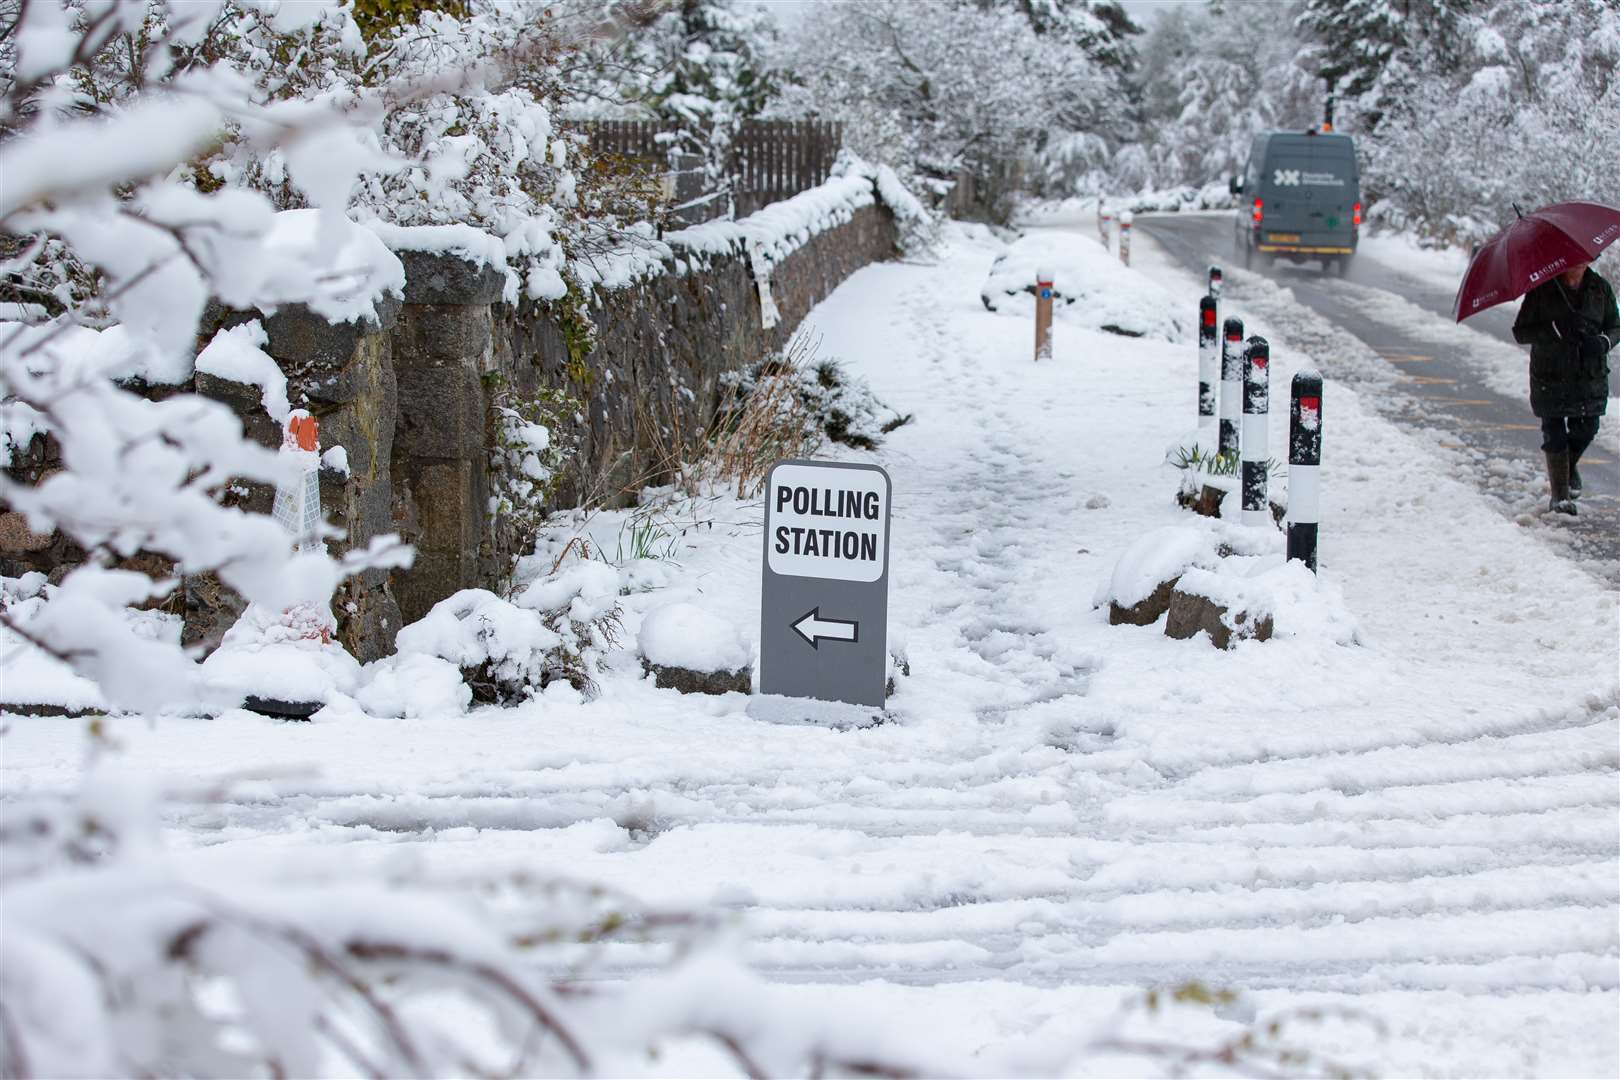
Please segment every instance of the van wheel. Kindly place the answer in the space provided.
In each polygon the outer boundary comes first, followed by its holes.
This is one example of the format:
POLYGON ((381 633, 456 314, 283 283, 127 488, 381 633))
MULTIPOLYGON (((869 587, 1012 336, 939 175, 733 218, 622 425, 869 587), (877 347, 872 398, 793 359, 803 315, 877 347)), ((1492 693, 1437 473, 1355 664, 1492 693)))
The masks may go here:
POLYGON ((1335 267, 1337 275, 1341 278, 1347 277, 1352 263, 1353 256, 1345 256, 1335 260, 1336 265, 1335 267))

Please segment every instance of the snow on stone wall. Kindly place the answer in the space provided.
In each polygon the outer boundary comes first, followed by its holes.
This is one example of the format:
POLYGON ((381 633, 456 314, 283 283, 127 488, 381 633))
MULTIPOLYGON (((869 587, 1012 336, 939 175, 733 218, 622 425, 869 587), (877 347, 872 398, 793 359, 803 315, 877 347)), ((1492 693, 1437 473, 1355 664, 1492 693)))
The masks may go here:
MULTIPOLYGON (((623 502, 641 485, 658 481, 672 430, 683 452, 700 438, 718 406, 721 377, 781 348, 805 314, 856 269, 894 254, 899 236, 894 213, 874 195, 880 179, 869 173, 846 176, 726 226, 643 245, 638 261, 607 268, 588 295, 586 328, 555 306, 522 300, 500 240, 464 226, 369 226, 387 275, 349 321, 334 322, 297 304, 262 313, 211 304, 198 328, 198 345, 214 347, 197 370, 157 379, 132 372, 156 396, 187 388, 230 405, 254 440, 278 447, 281 431, 270 415, 289 403, 316 415, 323 448, 342 448, 347 469, 322 469, 322 509, 339 534, 327 546, 338 557, 395 532, 417 548, 409 570, 368 570, 347 582, 332 599, 340 642, 363 663, 389 653, 397 630, 457 591, 499 581, 517 552, 490 516, 491 415, 497 393, 526 397, 559 390, 582 405, 565 435, 579 443, 573 469, 554 497, 557 509, 596 499, 623 502), (764 326, 751 245, 763 245, 778 321, 764 326), (269 357, 286 377, 285 389, 251 362, 254 353, 269 357)), ((187 642, 216 642, 242 611, 240 602, 211 575, 194 575, 175 594, 172 614, 184 617, 187 642)), ((85 553, 58 535, 33 535, 13 513, 0 526, 0 575, 63 572, 85 553)), ((61 467, 53 441, 8 420, 7 467, 16 479, 34 483, 61 467)), ((235 505, 266 513, 271 493, 261 485, 238 484, 227 497, 235 505)))

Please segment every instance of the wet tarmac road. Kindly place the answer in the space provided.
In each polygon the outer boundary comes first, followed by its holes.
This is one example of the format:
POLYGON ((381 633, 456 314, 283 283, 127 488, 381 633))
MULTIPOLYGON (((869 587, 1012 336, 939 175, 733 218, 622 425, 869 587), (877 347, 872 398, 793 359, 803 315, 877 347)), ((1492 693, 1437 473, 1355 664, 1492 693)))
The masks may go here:
MULTIPOLYGON (((1585 488, 1578 518, 1551 521, 1546 511, 1546 488, 1538 424, 1523 396, 1510 396, 1493 389, 1486 373, 1467 359, 1466 343, 1449 329, 1454 294, 1360 253, 1343 280, 1321 272, 1319 262, 1262 264, 1257 258, 1252 270, 1291 290, 1295 299, 1365 344, 1399 371, 1399 377, 1380 409, 1410 428, 1442 427, 1455 435, 1457 445, 1478 453, 1481 468, 1467 470, 1507 513, 1526 523, 1552 525, 1559 533, 1550 539, 1612 585, 1620 585, 1620 467, 1602 437, 1581 460, 1585 488), (1441 317, 1446 324, 1420 336, 1398 318, 1380 319, 1390 305, 1367 302, 1377 289, 1441 317)), ((1136 228, 1152 237, 1170 257, 1201 277, 1207 266, 1240 267, 1233 250, 1233 219, 1224 215, 1139 215, 1136 228)), ((1511 325, 1518 306, 1515 302, 1469 318, 1466 326, 1512 345, 1511 325)), ((1325 376, 1334 378, 1333 356, 1320 356, 1325 376)), ((1605 427, 1620 421, 1612 415, 1603 420, 1605 427)))

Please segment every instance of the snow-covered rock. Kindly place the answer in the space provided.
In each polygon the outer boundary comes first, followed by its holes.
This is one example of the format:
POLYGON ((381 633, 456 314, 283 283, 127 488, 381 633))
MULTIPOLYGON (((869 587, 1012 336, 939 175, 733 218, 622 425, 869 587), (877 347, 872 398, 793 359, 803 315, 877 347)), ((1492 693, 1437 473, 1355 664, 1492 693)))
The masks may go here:
POLYGON ((1214 646, 1224 649, 1247 637, 1264 642, 1274 636, 1309 640, 1332 645, 1358 644, 1357 626, 1336 588, 1323 581, 1300 561, 1287 561, 1280 553, 1255 559, 1231 558, 1211 568, 1193 567, 1182 574, 1174 589, 1166 629, 1167 637, 1190 638, 1205 630, 1214 646))
POLYGON ((674 602, 655 609, 644 617, 638 638, 639 649, 657 685, 687 693, 721 693, 732 691, 747 693, 751 686, 750 649, 730 623, 695 604, 674 602))
POLYGON ((654 610, 645 615, 637 642, 644 657, 652 663, 704 672, 729 671, 745 667, 749 661, 749 649, 731 624, 693 603, 673 603, 654 610))
POLYGON ((1191 567, 1215 565, 1218 543, 1211 532, 1194 526, 1169 526, 1150 531, 1133 543, 1119 559, 1108 581, 1101 586, 1094 597, 1094 607, 1109 606, 1110 624, 1152 625, 1169 609, 1171 591, 1180 577, 1191 567))
POLYGON ((287 388, 287 380, 278 363, 262 349, 268 342, 268 336, 259 319, 220 330, 196 358, 195 368, 197 372, 233 382, 259 387, 265 412, 279 424, 284 424, 291 410, 287 388))

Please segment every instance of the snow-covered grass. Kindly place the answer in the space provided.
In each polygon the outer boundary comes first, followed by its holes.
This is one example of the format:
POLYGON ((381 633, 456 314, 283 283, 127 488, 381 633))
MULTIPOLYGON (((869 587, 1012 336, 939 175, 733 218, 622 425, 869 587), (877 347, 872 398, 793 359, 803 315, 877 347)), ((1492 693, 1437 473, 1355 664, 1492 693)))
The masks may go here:
MULTIPOLYGON (((834 450, 831 456, 881 462, 894 479, 890 631, 909 657, 882 724, 850 731, 755 721, 744 696, 683 697, 644 678, 634 643, 658 609, 690 603, 752 645, 757 640, 760 507, 721 495, 664 503, 665 558, 624 557, 635 511, 603 512, 550 535, 524 582, 588 552, 614 556, 622 646, 603 651, 595 699, 559 679, 520 706, 374 716, 348 704, 292 726, 233 710, 215 719, 112 717, 100 722, 127 767, 162 782, 211 776, 251 760, 267 777, 167 811, 165 835, 181 872, 218 878, 294 857, 305 876, 413 882, 463 898, 487 891, 495 932, 521 935, 541 881, 558 872, 638 895, 651 905, 712 905, 736 918, 746 958, 784 1000, 844 1012, 967 1073, 1132 1075, 1156 1068, 1139 1057, 1075 1056, 1141 987, 1189 978, 1251 990, 1260 1021, 1289 1008, 1351 1009, 1383 1021, 1388 1037, 1332 1022, 1295 1035, 1323 1054, 1387 1074, 1611 1075, 1620 1068, 1613 1018, 1620 996, 1614 916, 1620 900, 1616 594, 1496 512, 1421 441, 1401 432, 1331 374, 1325 395, 1320 586, 1355 623, 1357 645, 1326 629, 1218 650, 1147 627, 1111 626, 1090 600, 1144 533, 1189 524, 1163 449, 1196 421, 1196 344, 1119 336, 1060 321, 1051 363, 1033 363, 1029 317, 984 310, 978 290, 1004 245, 982 230, 950 229, 936 265, 882 264, 860 271, 811 314, 809 329, 886 403, 916 416, 875 451, 834 450)), ((0 766, 7 801, 72 789, 84 764, 80 724, 14 716, 0 766)), ((550 972, 589 955, 596 978, 643 972, 670 956, 669 944, 620 941, 535 957, 550 972)), ((1274 387, 1316 360, 1286 335, 1287 296, 1271 291, 1252 325, 1271 336, 1274 387)), ((1203 286, 1144 253, 1134 267, 1188 312, 1203 286)), ((1170 1035, 1196 1039, 1240 1030, 1245 1013, 1177 1012, 1170 1035)), ((659 1068, 692 1073, 729 1067, 675 1044, 659 1068)), ((1273 411, 1271 446, 1285 446, 1286 413, 1273 411)), ((389 692, 410 699, 411 672, 395 671, 389 692)))

